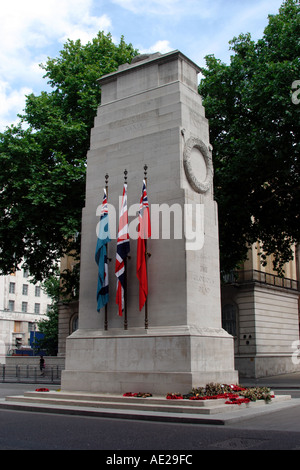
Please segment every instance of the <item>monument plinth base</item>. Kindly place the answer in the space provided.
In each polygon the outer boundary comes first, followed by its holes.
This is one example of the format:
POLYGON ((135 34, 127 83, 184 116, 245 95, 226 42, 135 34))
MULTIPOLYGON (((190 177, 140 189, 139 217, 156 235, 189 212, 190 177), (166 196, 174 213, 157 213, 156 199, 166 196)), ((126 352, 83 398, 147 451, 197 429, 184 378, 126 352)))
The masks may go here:
POLYGON ((73 391, 120 393, 131 391, 165 394, 169 392, 188 393, 194 387, 203 386, 210 382, 235 383, 239 379, 234 367, 233 338, 221 328, 221 317, 218 212, 213 193, 213 173, 212 150, 209 140, 209 126, 198 90, 197 75, 201 69, 178 50, 169 53, 143 56, 100 79, 101 101, 91 134, 91 143, 87 158, 86 194, 82 220, 80 267, 79 329, 66 340, 66 369, 62 376, 62 389, 73 391), (114 256, 117 251, 117 233, 113 234, 125 178, 128 185, 128 207, 131 261, 126 265, 128 330, 121 330, 123 320, 117 314, 113 285, 116 280, 114 256), (110 301, 107 305, 109 331, 103 331, 103 312, 97 313, 97 286, 99 274, 95 260, 96 230, 99 219, 99 207, 105 175, 109 175, 108 196, 111 240, 108 247, 112 262, 108 264, 108 272, 110 301), (147 165, 147 182, 151 219, 151 236, 147 245, 151 255, 147 265, 149 329, 143 329, 143 314, 139 309, 139 285, 136 273, 137 251, 137 212, 141 195, 143 171, 147 165))
POLYGON ((163 394, 170 392, 187 393, 194 387, 203 386, 210 382, 223 383, 237 383, 238 379, 232 359, 233 338, 222 329, 201 329, 194 327, 181 326, 166 328, 136 328, 126 331, 121 334, 119 329, 108 331, 96 330, 78 330, 68 338, 66 368, 62 375, 62 390, 113 393, 123 393, 131 391, 144 392, 163 394))

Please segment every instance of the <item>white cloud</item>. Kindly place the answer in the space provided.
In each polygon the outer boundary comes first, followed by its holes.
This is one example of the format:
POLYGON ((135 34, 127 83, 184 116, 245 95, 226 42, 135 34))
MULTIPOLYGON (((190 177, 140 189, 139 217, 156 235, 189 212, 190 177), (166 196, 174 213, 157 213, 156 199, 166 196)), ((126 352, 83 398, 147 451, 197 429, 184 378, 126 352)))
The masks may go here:
POLYGON ((18 90, 11 88, 8 83, 0 82, 0 128, 3 129, 8 125, 14 124, 18 121, 17 114, 21 112, 24 108, 25 104, 25 96, 32 92, 31 88, 23 87, 18 90), (9 119, 13 115, 15 119, 9 119))
POLYGON ((41 79, 44 73, 37 65, 46 62, 48 56, 56 58, 67 38, 81 40, 83 44, 93 39, 100 30, 113 33, 113 41, 118 42, 120 36, 124 35, 126 42, 131 42, 142 53, 160 52, 165 53, 177 48, 200 65, 204 65, 203 56, 212 53, 226 61, 229 57, 228 48, 228 41, 242 32, 250 31, 254 39, 262 35, 263 29, 267 24, 267 13, 276 13, 283 0, 245 0, 241 2, 236 0, 79 0, 9 0, 1 3, 0 28, 0 132, 2 127, 16 120, 16 114, 24 109, 25 95, 30 89, 36 94, 47 87, 46 80, 41 79))
POLYGON ((135 14, 144 15, 153 15, 164 16, 166 15, 179 18, 188 15, 195 15, 202 18, 207 18, 212 16, 218 7, 221 0, 184 0, 143 0, 145 1, 137 0, 110 0, 114 3, 135 14))
POLYGON ((139 48, 139 52, 142 53, 154 53, 156 52, 165 53, 169 52, 174 49, 171 46, 169 41, 167 40, 159 40, 149 48, 147 49, 139 48))
POLYGON ((113 2, 126 9, 136 14, 144 13, 155 14, 160 14, 162 15, 171 13, 180 6, 180 0, 164 0, 163 2, 160 0, 146 0, 141 2, 140 0, 112 0, 113 2))
POLYGON ((94 35, 101 29, 107 31, 111 24, 110 19, 106 13, 98 17, 90 15, 90 10, 93 4, 93 0, 49 0, 45 1, 35 0, 11 0, 2 7, 0 20, 1 36, 1 46, 13 51, 22 49, 27 46, 31 46, 37 49, 48 45, 59 37, 63 43, 68 35, 73 35, 77 32, 76 39, 81 39, 80 34, 84 35, 82 40, 86 40, 88 34, 94 35))
POLYGON ((110 18, 105 14, 100 17, 90 16, 89 14, 85 14, 77 23, 73 24, 69 24, 64 35, 60 39, 61 43, 65 43, 67 39, 75 40, 80 39, 83 44, 85 44, 93 39, 98 31, 103 31, 108 32, 112 26, 110 18))
POLYGON ((53 56, 52 50, 55 55, 68 38, 75 40, 80 39, 84 44, 91 40, 101 30, 108 32, 111 27, 111 21, 108 15, 101 12, 98 17, 91 14, 93 0, 10 0, 1 4, 0 29, 1 33, 0 40, 0 130, 14 120, 17 113, 23 111, 25 100, 24 94, 29 90, 45 88, 46 84, 42 79, 44 72, 38 65, 46 60, 47 56, 53 56), (12 120, 9 115, 14 116, 12 120))

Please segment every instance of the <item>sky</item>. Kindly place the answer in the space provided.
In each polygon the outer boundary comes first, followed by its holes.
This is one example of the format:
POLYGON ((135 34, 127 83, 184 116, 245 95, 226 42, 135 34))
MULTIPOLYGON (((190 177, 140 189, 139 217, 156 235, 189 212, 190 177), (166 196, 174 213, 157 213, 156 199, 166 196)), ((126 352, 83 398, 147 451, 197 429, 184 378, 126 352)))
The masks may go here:
POLYGON ((48 57, 57 57, 67 39, 80 39, 83 45, 97 36, 98 31, 111 32, 114 42, 118 44, 122 35, 126 43, 130 43, 142 53, 167 52, 178 49, 200 66, 205 66, 205 55, 213 54, 224 62, 229 64, 230 58, 229 41, 240 34, 250 32, 254 40, 261 38, 268 23, 268 14, 276 14, 284 0, 41 0, 9 0, 1 4, 0 28, 0 132, 19 121, 17 114, 24 110, 26 95, 33 93, 37 95, 49 89, 44 73, 38 64, 45 63, 48 57))

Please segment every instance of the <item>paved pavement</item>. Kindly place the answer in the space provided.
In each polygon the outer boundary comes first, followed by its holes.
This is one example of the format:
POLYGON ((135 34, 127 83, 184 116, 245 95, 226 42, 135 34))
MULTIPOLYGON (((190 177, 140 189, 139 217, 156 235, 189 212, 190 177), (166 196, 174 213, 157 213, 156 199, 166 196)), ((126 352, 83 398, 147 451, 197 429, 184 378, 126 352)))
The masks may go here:
MULTIPOLYGON (((242 407, 231 413, 228 412, 208 417, 199 416, 199 424, 211 424, 224 424, 228 426, 253 426, 259 428, 263 426, 272 429, 279 429, 292 430, 296 432, 300 432, 300 373, 295 373, 257 379, 241 379, 240 384, 247 387, 254 386, 267 386, 274 390, 276 395, 292 395, 292 400, 285 401, 264 406, 250 407, 246 409, 242 407)), ((101 416, 131 419, 146 419, 144 411, 137 412, 133 414, 129 411, 125 410, 118 414, 116 411, 110 410, 105 411, 88 408, 70 407, 66 407, 61 412, 65 414, 75 414, 83 416, 101 416)), ((7 396, 22 395, 25 391, 33 391, 41 385, 37 384, 6 383, 0 384, 0 407, 5 409, 6 405, 4 398, 7 396)), ((171 421, 169 412, 165 417, 162 412, 160 418, 149 414, 149 420, 166 421, 171 421)), ((57 407, 54 405, 43 405, 42 411, 57 413, 57 407)), ((185 417, 182 412, 180 420, 176 414, 175 421, 180 422, 193 422, 189 415, 185 417)), ((58 385, 50 384, 46 386, 51 390, 55 390, 60 389, 58 385)), ((33 404, 31 412, 36 407, 41 406, 33 404)))
POLYGON ((50 390, 54 391, 59 389, 60 385, 40 383, 23 383, 9 382, 1 383, 0 381, 0 400, 4 400, 6 396, 11 396, 24 394, 27 391, 33 391, 37 389, 37 388, 46 387, 50 390))
POLYGON ((240 384, 244 386, 265 386, 276 389, 300 389, 300 372, 296 372, 294 373, 285 374, 274 376, 266 377, 255 379, 244 378, 240 378, 240 384))
MULTIPOLYGON (((274 390, 276 394, 291 394, 294 403, 291 407, 287 404, 271 412, 246 416, 241 420, 228 422, 225 426, 220 426, 200 424, 184 424, 126 419, 94 418, 87 416, 62 415, 45 413, 30 413, 26 412, 0 409, 0 449, 148 449, 196 449, 221 450, 225 449, 234 450, 281 450, 300 449, 300 373, 282 375, 258 379, 241 379, 240 384, 246 386, 268 386, 274 390), (26 436, 26 429, 30 429, 30 434, 26 436)), ((29 390, 33 390, 44 384, 0 383, 0 402, 8 395, 19 395, 29 390)), ((54 384, 46 386, 51 390, 56 390, 60 387, 54 384)))

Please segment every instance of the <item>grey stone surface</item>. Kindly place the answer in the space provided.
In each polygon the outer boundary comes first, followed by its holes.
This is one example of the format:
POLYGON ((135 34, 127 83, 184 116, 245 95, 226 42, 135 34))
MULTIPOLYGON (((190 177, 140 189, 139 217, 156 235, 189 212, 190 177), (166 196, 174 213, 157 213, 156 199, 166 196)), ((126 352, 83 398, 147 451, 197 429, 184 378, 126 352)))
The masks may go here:
POLYGON ((218 227, 217 206, 213 198, 212 169, 207 164, 211 156, 208 124, 197 88, 197 75, 199 68, 178 50, 164 55, 156 54, 135 62, 130 66, 123 66, 116 72, 102 78, 102 99, 91 135, 91 148, 88 154, 86 194, 86 205, 83 211, 79 319, 79 330, 67 339, 66 370, 63 374, 62 387, 69 390, 106 391, 126 391, 130 383, 158 392, 164 393, 175 387, 176 391, 186 392, 193 386, 202 385, 210 381, 237 382, 233 358, 233 339, 221 327, 218 227), (159 234, 148 241, 148 250, 151 254, 148 264, 149 294, 148 298, 149 330, 144 330, 144 312, 138 309, 138 281, 136 275, 136 240, 131 240, 131 258, 128 262, 128 330, 123 331, 123 318, 118 316, 115 301, 115 265, 116 239, 109 244, 109 256, 113 259, 109 266, 110 288, 110 302, 108 308, 109 331, 103 329, 103 312, 96 313, 97 268, 94 257, 96 243, 97 207, 101 204, 105 173, 109 174, 108 202, 118 209, 123 186, 123 170, 128 170, 128 202, 130 227, 134 230, 142 185, 144 164, 148 165, 148 195, 152 217, 152 234, 159 234), (153 220, 154 204, 183 208, 189 203, 191 209, 181 221, 183 237, 165 239, 167 227, 163 227, 158 218, 153 220), (197 250, 184 236, 188 222, 195 229, 197 207, 201 207, 203 237, 197 250), (187 152, 191 172, 196 182, 205 183, 204 188, 199 184, 199 192, 192 184, 183 161, 187 152), (193 138, 199 145, 189 147, 193 138))

